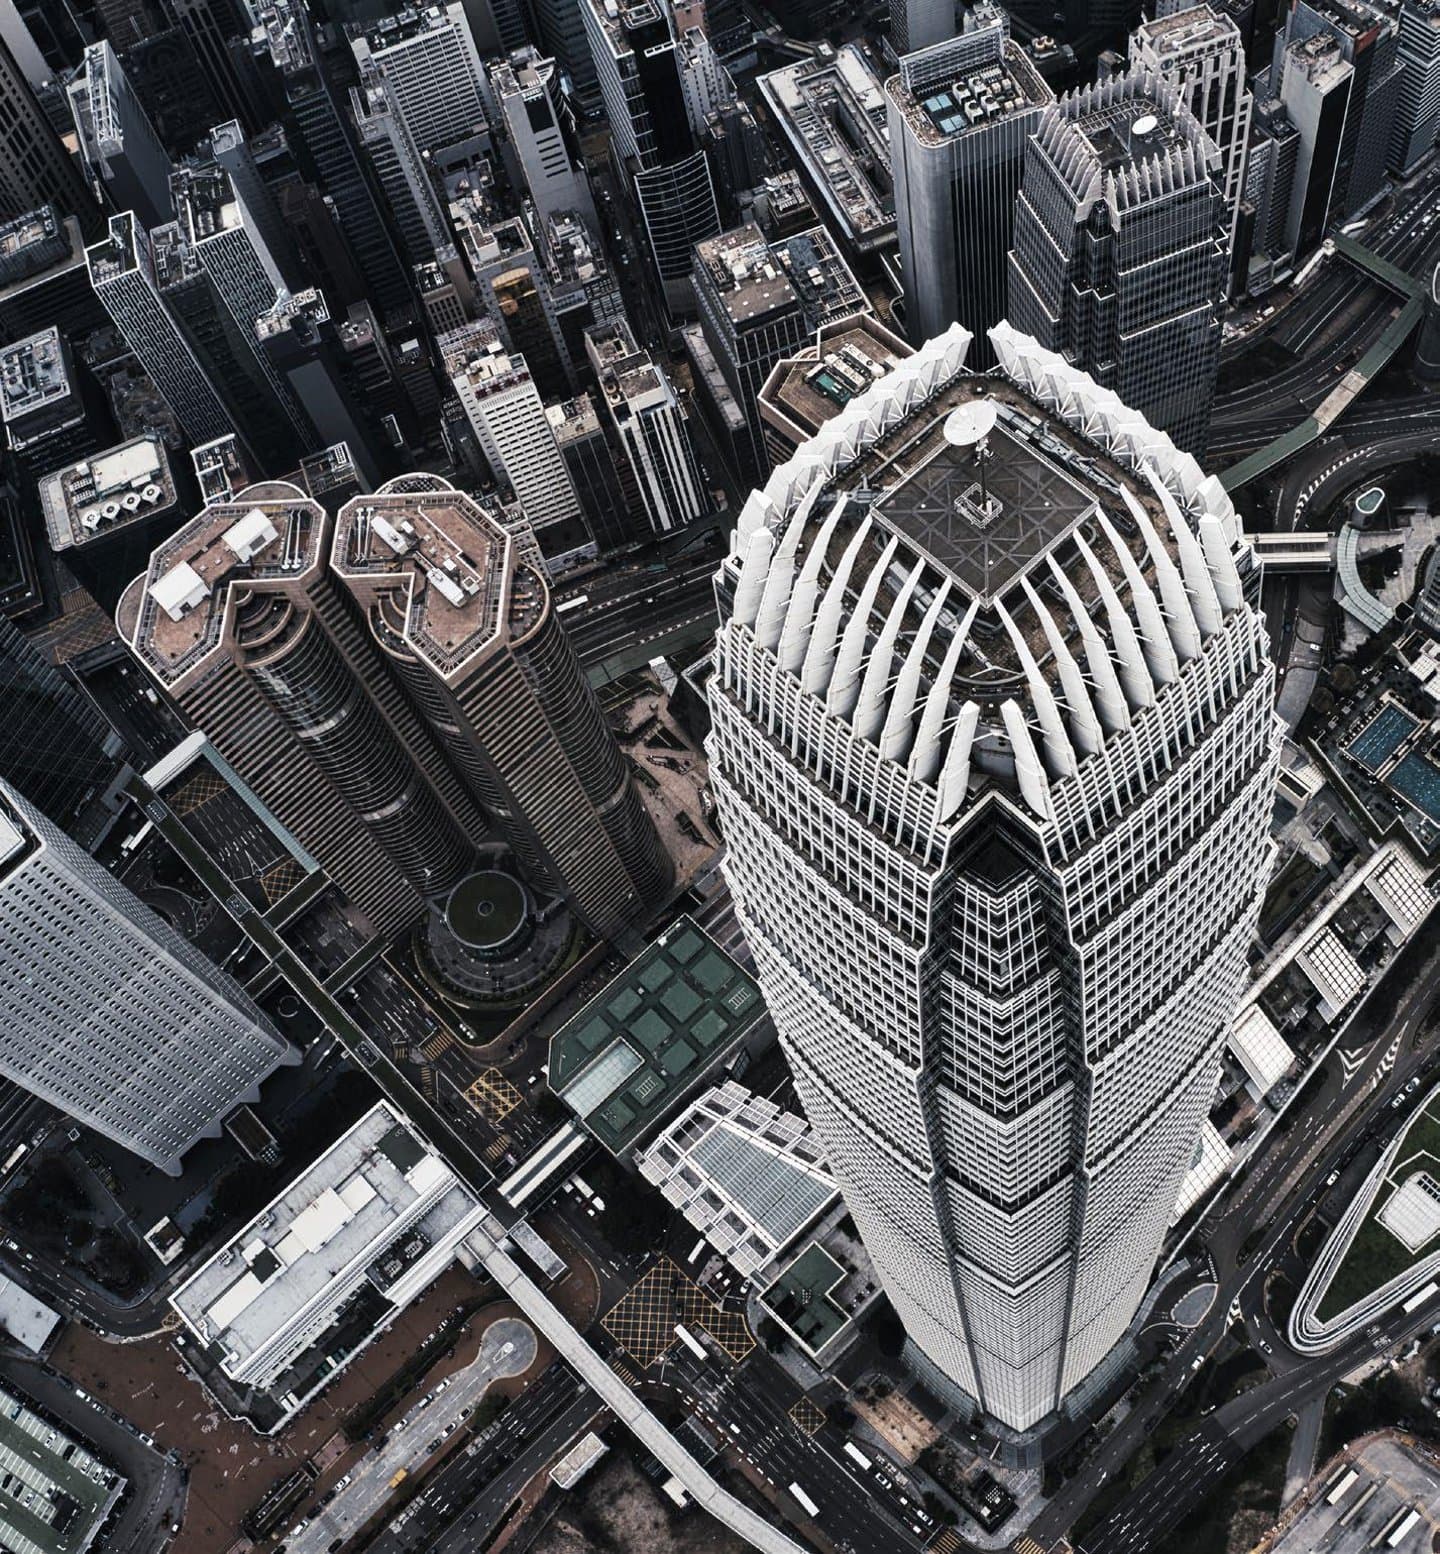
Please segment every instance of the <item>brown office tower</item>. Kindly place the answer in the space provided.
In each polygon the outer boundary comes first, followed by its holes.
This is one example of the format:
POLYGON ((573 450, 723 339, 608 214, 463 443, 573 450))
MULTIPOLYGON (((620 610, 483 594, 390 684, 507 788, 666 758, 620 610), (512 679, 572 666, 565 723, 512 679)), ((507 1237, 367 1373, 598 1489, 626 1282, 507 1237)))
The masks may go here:
POLYGON ((670 884, 669 863, 555 610, 529 525, 510 530, 466 496, 432 475, 417 474, 394 479, 374 493, 348 501, 337 517, 332 564, 433 730, 536 883, 563 894, 592 932, 607 938, 649 916, 662 902, 670 884))
POLYGON ((322 507, 288 482, 272 481, 249 486, 230 500, 212 503, 153 553, 147 572, 127 588, 116 613, 120 632, 141 662, 378 929, 389 936, 415 921, 425 897, 446 891, 465 873, 486 823, 327 570, 331 521, 322 507))

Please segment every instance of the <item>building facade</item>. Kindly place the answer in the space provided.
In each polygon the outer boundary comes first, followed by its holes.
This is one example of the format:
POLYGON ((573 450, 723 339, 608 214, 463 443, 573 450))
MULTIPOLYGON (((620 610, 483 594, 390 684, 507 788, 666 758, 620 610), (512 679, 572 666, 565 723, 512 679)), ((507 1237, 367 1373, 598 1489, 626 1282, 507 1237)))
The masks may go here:
POLYGON ((437 477, 411 474, 344 505, 337 520, 331 564, 369 626, 377 650, 385 655, 476 800, 504 836, 534 882, 565 896, 591 931, 607 938, 644 920, 662 905, 669 888, 668 860, 560 622, 529 529, 514 533, 437 477))
POLYGON ((258 1099, 260 1083, 283 1064, 299 1063, 299 1055, 274 1028, 236 981, 209 961, 0 778, 0 1042, 0 1073, 169 1174, 179 1174, 181 1156, 202 1138, 219 1136, 222 1121, 238 1104, 258 1099))
POLYGON ((1218 150, 1172 87, 1147 71, 1135 70, 1066 95, 1043 113, 1027 148, 1009 271, 1009 320, 1116 392, 1121 400, 1188 451, 1203 457, 1214 396, 1229 262, 1218 150))
POLYGON ((1222 486, 1109 391, 1008 324, 991 330, 999 371, 979 379, 964 370, 969 336, 955 325, 855 398, 747 501, 716 589, 724 603, 709 688, 711 773, 727 842, 725 873, 802 1101, 927 1382, 1013 1431, 1029 1431, 1099 1380, 1138 1307, 1206 1116, 1270 865, 1269 822, 1277 759, 1271 666, 1253 556, 1222 486))
POLYGON ((1206 3, 1145 21, 1131 37, 1130 62, 1170 83, 1220 152, 1219 176, 1225 200, 1227 224, 1232 250, 1240 202, 1244 193, 1253 101, 1246 84, 1245 43, 1233 19, 1206 3))
POLYGON ((890 143, 894 160, 896 216, 906 303, 906 327, 913 341, 926 341, 958 321, 973 334, 981 360, 988 349, 986 330, 1006 316, 1006 272, 1027 138, 1054 95, 999 21, 900 59, 900 72, 886 83, 890 143))

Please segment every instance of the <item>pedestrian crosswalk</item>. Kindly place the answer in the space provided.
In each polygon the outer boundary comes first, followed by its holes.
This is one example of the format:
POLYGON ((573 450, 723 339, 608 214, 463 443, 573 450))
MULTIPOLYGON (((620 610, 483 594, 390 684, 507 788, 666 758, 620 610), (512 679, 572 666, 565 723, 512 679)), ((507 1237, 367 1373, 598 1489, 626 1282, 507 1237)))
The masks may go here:
POLYGON ((1013 1554, 1046 1554, 1046 1550, 1038 1542, 1028 1535, 1023 1535, 1013 1545, 1013 1554))
POLYGON ((447 1028, 443 1028, 423 1044, 419 1049, 422 1057, 428 1062, 434 1062, 456 1042, 455 1034, 447 1028))

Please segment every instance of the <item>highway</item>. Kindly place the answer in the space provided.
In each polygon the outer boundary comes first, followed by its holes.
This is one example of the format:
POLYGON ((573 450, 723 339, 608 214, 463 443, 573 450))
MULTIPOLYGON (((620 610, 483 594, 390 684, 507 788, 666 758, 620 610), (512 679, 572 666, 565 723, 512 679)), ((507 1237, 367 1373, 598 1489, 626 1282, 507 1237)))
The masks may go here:
POLYGON ((712 580, 724 552, 717 544, 706 549, 697 560, 686 557, 629 570, 588 588, 583 583, 575 585, 559 601, 585 594, 585 602, 564 615, 564 624, 583 666, 592 673, 612 659, 635 658, 638 650, 676 634, 692 633, 697 643, 709 635, 717 624, 712 580))
POLYGON ((534 1330, 519 1318, 500 1317, 486 1329, 477 1358, 419 1399, 342 1480, 329 1502, 321 1504, 285 1538, 286 1554, 325 1554, 337 1540, 349 1540, 382 1510, 404 1477, 417 1470, 455 1435, 496 1379, 521 1374, 534 1360, 537 1348, 534 1330))
MULTIPOLYGON (((1217 394, 1207 455, 1210 464, 1240 456, 1270 441, 1315 409, 1348 369, 1382 332, 1399 300, 1393 292, 1336 255, 1301 289, 1290 293, 1276 319, 1228 353, 1221 380, 1243 371, 1244 358, 1265 340, 1294 356, 1293 365, 1257 372, 1254 380, 1217 394)), ((1440 249, 1440 220, 1434 198, 1440 171, 1433 169, 1404 189, 1390 210, 1359 234, 1360 243, 1422 280, 1440 249)), ((1340 424, 1347 427, 1364 409, 1350 412, 1340 424)))

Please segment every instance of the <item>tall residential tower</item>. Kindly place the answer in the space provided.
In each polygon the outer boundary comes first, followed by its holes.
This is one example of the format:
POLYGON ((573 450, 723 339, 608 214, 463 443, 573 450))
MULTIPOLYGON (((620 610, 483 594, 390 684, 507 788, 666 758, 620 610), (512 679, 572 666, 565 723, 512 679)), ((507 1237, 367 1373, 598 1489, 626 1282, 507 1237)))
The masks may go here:
POLYGON ((619 750, 555 612, 543 567, 527 525, 513 532, 436 476, 410 474, 345 504, 337 520, 331 565, 363 615, 378 651, 385 655, 476 799, 491 816, 532 879, 565 896, 592 932, 608 937, 651 916, 669 892, 668 862, 619 750))
POLYGON ((439 894, 463 876, 486 824, 374 644, 349 610, 328 569, 331 524, 324 509, 293 485, 273 480, 213 503, 154 551, 147 572, 128 587, 117 611, 119 631, 141 663, 381 932, 401 930, 421 912, 421 897, 439 894))

